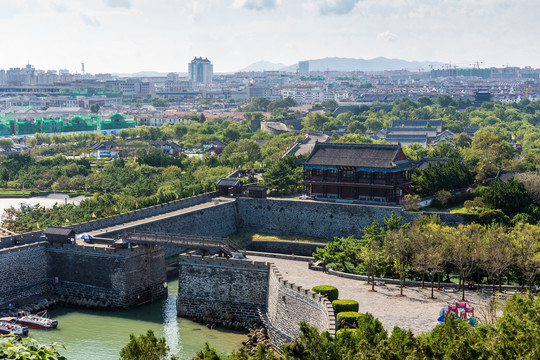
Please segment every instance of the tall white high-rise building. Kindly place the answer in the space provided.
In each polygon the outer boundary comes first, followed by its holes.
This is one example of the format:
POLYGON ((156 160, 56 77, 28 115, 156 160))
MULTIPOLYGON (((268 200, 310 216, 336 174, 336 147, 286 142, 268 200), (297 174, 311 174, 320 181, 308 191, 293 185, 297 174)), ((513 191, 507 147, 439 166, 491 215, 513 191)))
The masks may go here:
POLYGON ((194 82, 203 83, 211 83, 213 74, 213 66, 210 61, 206 58, 204 59, 195 57, 188 65, 189 79, 194 82))

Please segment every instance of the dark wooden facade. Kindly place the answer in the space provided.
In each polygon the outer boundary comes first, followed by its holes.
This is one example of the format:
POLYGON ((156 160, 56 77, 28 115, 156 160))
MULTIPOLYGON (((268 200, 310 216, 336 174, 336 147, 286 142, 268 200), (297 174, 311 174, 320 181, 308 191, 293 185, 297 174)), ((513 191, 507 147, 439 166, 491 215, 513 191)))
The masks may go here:
POLYGON ((399 203, 402 197, 411 192, 411 163, 406 157, 399 145, 352 144, 318 143, 311 154, 303 164, 303 182, 305 194, 315 198, 326 198, 369 201, 385 203, 399 203))

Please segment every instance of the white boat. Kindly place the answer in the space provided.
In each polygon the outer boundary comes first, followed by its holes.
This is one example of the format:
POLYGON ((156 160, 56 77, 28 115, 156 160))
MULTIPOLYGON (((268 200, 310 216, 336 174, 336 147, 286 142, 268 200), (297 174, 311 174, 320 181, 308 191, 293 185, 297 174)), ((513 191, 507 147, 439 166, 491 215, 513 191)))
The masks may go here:
POLYGON ((47 318, 47 310, 35 314, 31 314, 24 312, 18 312, 17 315, 16 320, 19 324, 30 327, 34 328, 45 329, 55 329, 58 325, 58 321, 47 318))
POLYGON ((28 331, 29 331, 28 327, 23 326, 18 324, 14 321, 14 319, 9 320, 8 318, 4 318, 0 319, 0 334, 13 334, 21 336, 25 336, 28 335, 28 331))

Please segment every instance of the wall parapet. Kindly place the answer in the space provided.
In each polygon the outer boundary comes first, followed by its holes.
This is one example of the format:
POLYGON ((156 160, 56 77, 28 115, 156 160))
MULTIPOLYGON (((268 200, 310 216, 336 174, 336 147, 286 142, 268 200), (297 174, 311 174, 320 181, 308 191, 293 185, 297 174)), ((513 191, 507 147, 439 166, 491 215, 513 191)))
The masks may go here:
POLYGON ((334 311, 331 302, 324 296, 290 282, 283 276, 275 265, 271 263, 270 267, 269 292, 268 296, 267 319, 269 323, 268 330, 269 336, 272 343, 276 348, 280 345, 293 339, 299 338, 299 322, 304 321, 310 325, 316 327, 319 332, 327 331, 331 336, 335 336, 336 330, 336 324, 334 311))
MULTIPOLYGON (((209 201, 218 196, 218 192, 214 191, 190 197, 148 207, 112 216, 106 218, 93 220, 71 225, 77 233, 93 231, 102 228, 119 225, 126 222, 130 222, 157 215, 161 215, 165 213, 185 208, 209 201)), ((26 244, 39 241, 44 231, 40 230, 22 234, 6 236, 0 238, 0 248, 13 247, 15 238, 20 240, 20 244, 26 244)))

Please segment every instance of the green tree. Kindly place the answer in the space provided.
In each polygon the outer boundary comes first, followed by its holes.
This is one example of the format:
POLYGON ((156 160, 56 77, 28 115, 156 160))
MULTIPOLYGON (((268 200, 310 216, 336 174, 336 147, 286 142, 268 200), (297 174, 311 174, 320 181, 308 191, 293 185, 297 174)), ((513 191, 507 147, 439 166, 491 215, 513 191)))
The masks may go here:
POLYGON ((310 112, 305 118, 302 122, 302 124, 303 128, 312 131, 318 131, 322 130, 323 126, 330 121, 330 119, 324 115, 321 114, 317 112, 310 112))
MULTIPOLYGON (((124 346, 120 352, 120 360, 162 360, 166 359, 169 348, 166 344, 165 338, 156 338, 152 330, 147 330, 147 334, 136 336, 133 334, 130 335, 130 340, 128 344, 124 346)), ((174 356, 169 359, 178 359, 174 356)))
POLYGON ((14 144, 13 140, 12 140, 8 138, 0 138, 0 148, 4 150, 6 150, 11 149, 14 144))
POLYGON ((479 244, 481 253, 480 256, 480 266, 486 271, 492 282, 493 288, 493 292, 494 294, 497 280, 499 284, 499 291, 501 291, 501 276, 506 269, 514 263, 513 248, 512 240, 506 229, 501 226, 496 226, 494 225, 487 229, 479 244))
POLYGON ((23 338, 18 336, 6 335, 0 336, 0 359, 27 360, 41 359, 54 360, 66 360, 64 356, 60 355, 57 349, 61 348, 65 349, 65 347, 56 343, 50 345, 37 343, 39 342, 30 338, 23 338))
POLYGON ((461 134, 457 134, 453 139, 453 143, 459 148, 467 148, 471 146, 472 140, 470 136, 464 133, 459 133, 461 134))
POLYGON ((419 223, 415 223, 409 230, 409 235, 412 241, 411 246, 413 250, 412 261, 413 267, 417 270, 428 275, 431 281, 431 298, 434 299, 434 283, 435 275, 439 273, 442 269, 442 264, 444 260, 444 242, 445 238, 442 234, 441 226, 434 223, 428 223, 423 225, 419 223))
POLYGON ((503 315, 498 322, 496 335, 493 339, 494 343, 492 348, 493 352, 497 356, 490 358, 509 359, 536 359, 540 358, 540 349, 538 345, 540 342, 540 315, 540 299, 534 299, 532 295, 524 296, 518 296, 514 295, 511 299, 506 301, 505 309, 503 315))
POLYGON ((444 108, 455 105, 456 104, 452 97, 448 95, 442 95, 437 98, 436 103, 437 104, 444 108))
POLYGON ((275 190, 282 192, 288 192, 295 191, 300 185, 302 177, 302 169, 296 162, 294 156, 287 156, 280 159, 263 174, 263 183, 268 189, 275 190))
POLYGON ((317 248, 315 253, 313 253, 313 257, 327 265, 331 265, 335 270, 353 273, 356 268, 361 262, 359 255, 362 246, 362 242, 352 236, 340 238, 336 237, 323 248, 317 248))
POLYGON ((326 100, 322 102, 321 101, 321 106, 324 107, 337 107, 338 105, 337 101, 336 101, 332 99, 330 100, 326 100))
POLYGON ((401 228, 401 229, 389 232, 386 236, 385 247, 385 252, 392 263, 393 263, 394 269, 399 276, 400 280, 400 296, 403 296, 403 288, 405 284, 405 277, 407 272, 411 266, 412 246, 412 242, 405 229, 401 228))
POLYGON ((523 184, 511 178, 507 182, 501 181, 497 181, 486 187, 477 188, 475 191, 475 195, 477 194, 481 196, 484 203, 491 209, 500 209, 507 215, 513 215, 519 212, 522 212, 530 203, 530 198, 523 184))
POLYGON ((443 235, 445 238, 444 243, 448 245, 446 252, 454 265, 459 271, 459 286, 462 290, 462 300, 465 300, 465 281, 475 267, 481 259, 481 244, 483 228, 479 225, 475 224, 463 225, 461 224, 455 228, 448 227, 444 228, 443 235))
POLYGON ((98 113, 100 109, 100 105, 97 103, 93 103, 95 104, 90 105, 90 111, 95 114, 97 114, 98 113))
POLYGON ((229 163, 234 166, 240 166, 240 165, 258 161, 260 157, 261 151, 259 145, 253 140, 247 139, 243 139, 236 142, 232 142, 223 149, 222 154, 222 158, 229 163))

